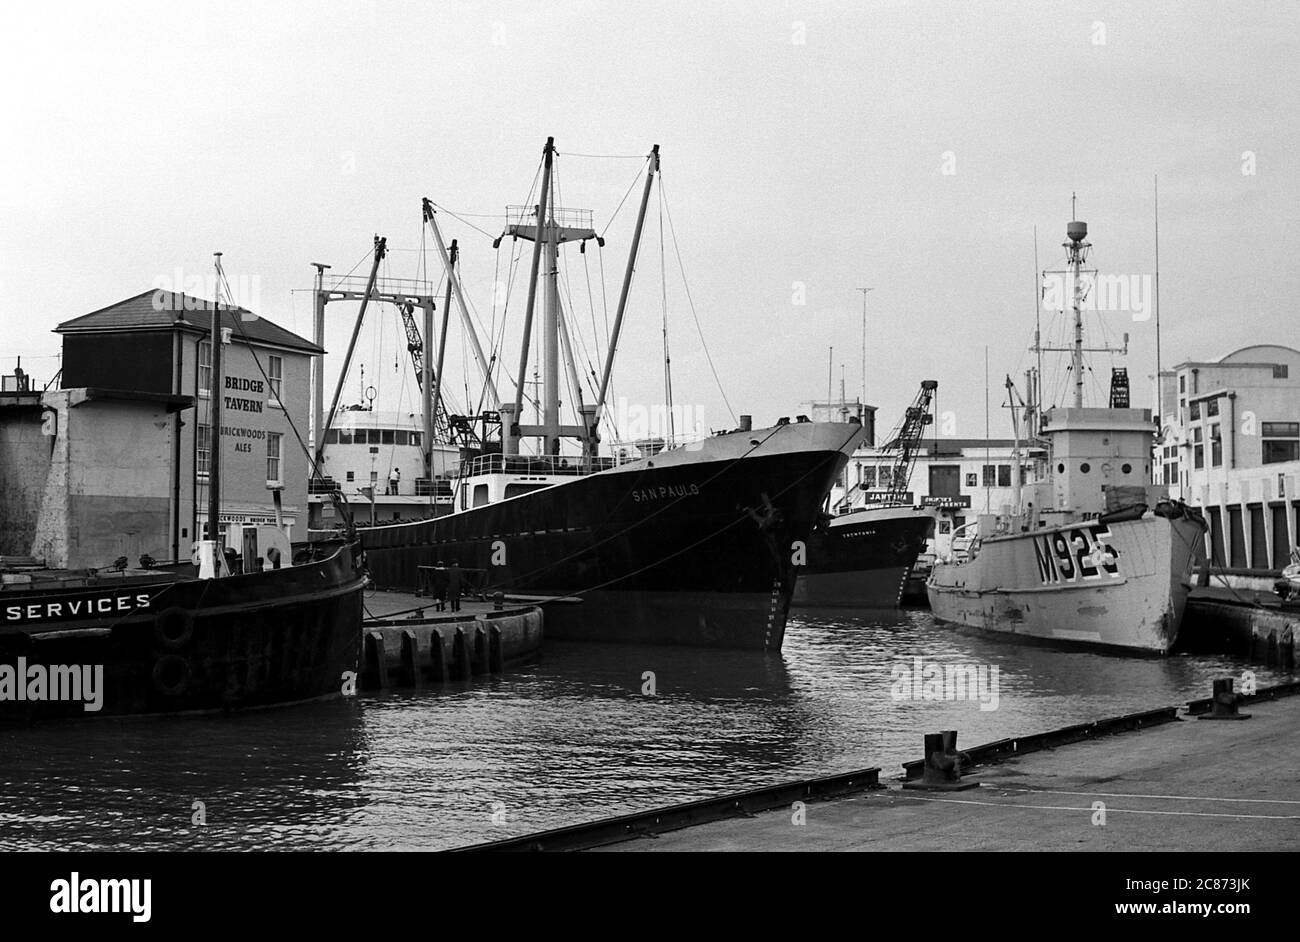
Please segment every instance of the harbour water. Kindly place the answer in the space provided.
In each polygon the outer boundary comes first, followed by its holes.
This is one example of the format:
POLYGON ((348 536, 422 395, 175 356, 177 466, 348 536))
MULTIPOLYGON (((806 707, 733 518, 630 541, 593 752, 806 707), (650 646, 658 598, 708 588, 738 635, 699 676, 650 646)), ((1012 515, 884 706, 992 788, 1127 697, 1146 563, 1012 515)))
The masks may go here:
POLYGON ((1290 678, 1234 658, 1206 655, 1136 658, 1022 645, 937 623, 927 611, 862 613, 796 611, 781 655, 548 642, 542 662, 492 680, 229 716, 86 720, 0 730, 0 849, 440 849, 471 844, 771 783, 877 765, 893 777, 902 761, 920 757, 922 733, 954 727, 964 746, 1208 696, 1212 679, 1253 670, 1260 686, 1290 678), (918 688, 899 683, 895 667, 912 669, 931 664, 996 669, 997 701, 911 699, 918 688))

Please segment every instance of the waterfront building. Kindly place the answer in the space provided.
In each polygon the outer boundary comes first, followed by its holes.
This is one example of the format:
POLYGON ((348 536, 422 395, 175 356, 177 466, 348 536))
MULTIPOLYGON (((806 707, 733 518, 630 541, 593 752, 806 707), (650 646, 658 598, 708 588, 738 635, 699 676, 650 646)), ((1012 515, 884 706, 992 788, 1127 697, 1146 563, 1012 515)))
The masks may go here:
POLYGON ((1276 570, 1284 568, 1300 537, 1300 351, 1282 345, 1260 344, 1243 347, 1215 361, 1185 361, 1160 374, 1161 436, 1156 455, 1156 483, 1168 485, 1171 495, 1203 509, 1209 525, 1207 550, 1214 565, 1237 569, 1276 570))
MULTIPOLYGON (((167 499, 167 534, 147 551, 157 559, 189 558, 191 544, 207 531, 207 483, 212 461, 220 462, 222 510, 217 532, 235 547, 243 525, 278 524, 291 538, 306 539, 308 460, 298 440, 307 441, 310 409, 309 376, 311 358, 324 352, 319 346, 241 307, 221 311, 222 359, 222 433, 217 454, 212 453, 210 301, 168 291, 151 290, 60 324, 55 331, 63 337, 62 388, 112 392, 119 400, 135 395, 190 398, 195 407, 171 411, 164 422, 168 445, 159 460, 166 480, 152 497, 167 499)), ((86 426, 83 434, 105 438, 122 435, 121 429, 86 426)), ((106 481, 99 493, 109 500, 123 480, 106 481)), ((87 465, 77 471, 90 476, 99 472, 87 465)))

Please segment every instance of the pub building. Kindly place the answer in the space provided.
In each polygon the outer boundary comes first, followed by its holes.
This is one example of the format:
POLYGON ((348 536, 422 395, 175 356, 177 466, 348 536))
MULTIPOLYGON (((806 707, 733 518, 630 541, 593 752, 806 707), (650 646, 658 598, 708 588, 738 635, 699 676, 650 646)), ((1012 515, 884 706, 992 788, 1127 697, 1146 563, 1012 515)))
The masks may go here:
POLYGON ((207 482, 212 460, 221 461, 222 510, 218 527, 228 546, 238 546, 242 526, 278 523, 290 539, 306 540, 308 460, 297 440, 307 441, 309 431, 311 358, 325 353, 319 346, 239 306, 221 311, 222 361, 222 435, 215 455, 211 422, 211 302, 166 290, 151 290, 60 324, 55 330, 63 337, 62 386, 192 398, 193 408, 175 410, 167 416, 167 532, 154 534, 147 552, 158 559, 188 559, 193 542, 208 535, 207 482))

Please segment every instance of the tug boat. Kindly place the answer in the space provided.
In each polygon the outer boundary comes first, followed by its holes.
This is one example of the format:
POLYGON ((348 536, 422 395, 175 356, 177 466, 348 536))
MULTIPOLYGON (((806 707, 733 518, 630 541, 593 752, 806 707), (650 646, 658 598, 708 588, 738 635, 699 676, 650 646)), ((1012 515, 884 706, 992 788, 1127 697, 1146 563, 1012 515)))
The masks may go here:
MULTIPOLYGON (((348 528, 334 541, 294 545, 276 525, 245 527, 239 549, 209 538, 195 542, 190 561, 156 566, 147 556, 132 568, 126 556, 104 569, 54 569, 35 556, 0 558, 0 721, 26 722, 50 718, 227 711, 338 697, 354 691, 361 647, 362 595, 368 580, 363 555, 344 505, 348 528)), ((211 336, 213 388, 221 388, 221 300, 212 303, 211 336)), ((209 470, 209 521, 221 519, 220 461, 209 470)), ((211 396, 212 426, 221 435, 221 396, 211 396)), ((217 284, 224 282, 218 254, 217 284)))

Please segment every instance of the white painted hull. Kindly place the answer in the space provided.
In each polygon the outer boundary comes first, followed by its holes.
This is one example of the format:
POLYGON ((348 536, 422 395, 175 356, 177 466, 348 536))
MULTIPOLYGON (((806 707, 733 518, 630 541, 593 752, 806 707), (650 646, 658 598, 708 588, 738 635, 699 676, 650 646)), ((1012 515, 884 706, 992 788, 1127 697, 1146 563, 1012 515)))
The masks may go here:
POLYGON ((1164 654, 1176 643, 1193 572, 1204 555, 1201 522, 1187 517, 1174 519, 1148 514, 1140 519, 1100 525, 1095 521, 985 539, 974 559, 963 563, 936 563, 926 586, 933 613, 942 620, 1022 637, 1164 654))

